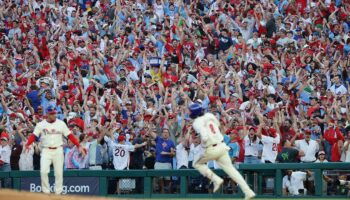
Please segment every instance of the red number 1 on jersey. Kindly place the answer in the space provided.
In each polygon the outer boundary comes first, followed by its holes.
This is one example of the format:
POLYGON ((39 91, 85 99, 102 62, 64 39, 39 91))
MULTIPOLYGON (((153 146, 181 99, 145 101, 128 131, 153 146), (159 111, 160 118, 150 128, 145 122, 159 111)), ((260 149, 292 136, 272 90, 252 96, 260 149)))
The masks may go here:
POLYGON ((216 134, 216 132, 214 128, 213 124, 209 124, 209 127, 212 133, 212 134, 216 134))

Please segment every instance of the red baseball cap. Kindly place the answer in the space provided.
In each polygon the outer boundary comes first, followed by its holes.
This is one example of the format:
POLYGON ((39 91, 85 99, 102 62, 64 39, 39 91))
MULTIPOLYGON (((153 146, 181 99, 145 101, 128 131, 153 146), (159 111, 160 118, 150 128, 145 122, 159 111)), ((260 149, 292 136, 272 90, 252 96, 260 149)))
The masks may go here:
POLYGON ((118 138, 119 143, 120 141, 124 141, 125 140, 125 136, 123 135, 119 135, 118 138))
POLYGON ((9 136, 6 132, 2 132, 1 135, 0 139, 3 140, 8 141, 9 140, 9 136))
POLYGON ((270 128, 268 129, 270 136, 275 137, 278 135, 275 133, 277 133, 276 129, 272 128, 270 128))

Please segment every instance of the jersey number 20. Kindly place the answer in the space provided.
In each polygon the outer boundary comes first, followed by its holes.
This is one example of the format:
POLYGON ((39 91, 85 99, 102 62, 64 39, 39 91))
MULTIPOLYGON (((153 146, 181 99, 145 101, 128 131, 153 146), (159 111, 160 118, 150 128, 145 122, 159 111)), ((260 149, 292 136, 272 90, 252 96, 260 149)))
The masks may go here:
POLYGON ((125 150, 123 149, 116 149, 115 152, 115 156, 117 156, 124 157, 125 155, 125 150))

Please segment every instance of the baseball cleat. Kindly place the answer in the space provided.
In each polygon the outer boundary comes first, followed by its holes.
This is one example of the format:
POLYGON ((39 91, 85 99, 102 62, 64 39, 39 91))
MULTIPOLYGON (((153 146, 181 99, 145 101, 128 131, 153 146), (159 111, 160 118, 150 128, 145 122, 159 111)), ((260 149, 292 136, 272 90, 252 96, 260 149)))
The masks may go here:
POLYGON ((253 192, 248 192, 250 193, 246 194, 244 200, 249 200, 255 197, 257 195, 253 192))
POLYGON ((214 193, 218 190, 223 183, 223 179, 220 178, 220 179, 213 182, 214 185, 213 192, 214 193))

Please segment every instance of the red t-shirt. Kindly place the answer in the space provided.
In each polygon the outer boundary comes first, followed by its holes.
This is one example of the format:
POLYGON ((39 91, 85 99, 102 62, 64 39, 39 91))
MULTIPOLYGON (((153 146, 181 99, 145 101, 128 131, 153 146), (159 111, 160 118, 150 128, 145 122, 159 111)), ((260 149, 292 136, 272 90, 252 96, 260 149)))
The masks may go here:
POLYGON ((336 129, 332 128, 329 128, 325 131, 324 136, 325 139, 332 145, 336 143, 337 143, 338 140, 344 140, 344 138, 338 127, 334 128, 336 129))
POLYGON ((164 74, 163 72, 162 79, 163 79, 162 82, 164 86, 164 87, 168 87, 171 83, 177 83, 178 79, 179 80, 178 76, 170 74, 170 73, 165 72, 164 74))
POLYGON ((339 152, 338 144, 337 142, 332 145, 331 154, 331 161, 334 162, 340 162, 341 154, 341 152, 339 152))

